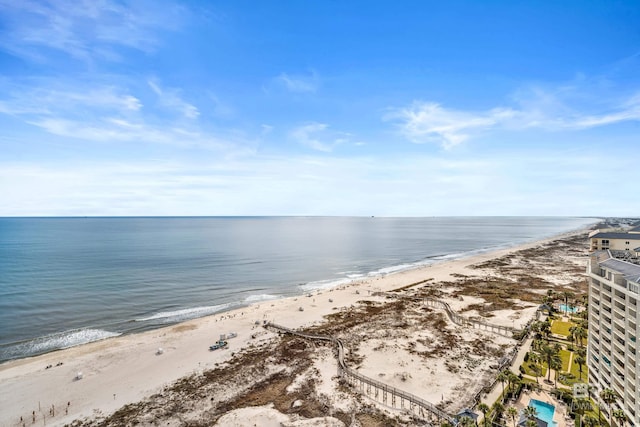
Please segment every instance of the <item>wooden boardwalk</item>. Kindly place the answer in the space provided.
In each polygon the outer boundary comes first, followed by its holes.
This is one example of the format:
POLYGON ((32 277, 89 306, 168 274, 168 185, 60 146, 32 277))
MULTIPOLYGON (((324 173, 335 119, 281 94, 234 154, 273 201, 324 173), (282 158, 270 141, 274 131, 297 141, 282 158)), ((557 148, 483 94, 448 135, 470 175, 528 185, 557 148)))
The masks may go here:
POLYGON ((441 410, 431 403, 419 397, 363 375, 347 366, 344 360, 344 347, 341 340, 334 337, 301 333, 289 328, 271 323, 267 323, 263 326, 282 332, 298 336, 306 339, 326 341, 333 343, 336 347, 338 352, 337 356, 339 368, 339 375, 353 387, 362 393, 396 409, 404 409, 416 416, 429 421, 433 419, 437 420, 438 425, 447 420, 451 425, 455 425, 455 418, 451 415, 441 410))
POLYGON ((506 326, 498 325, 493 324, 479 320, 466 317, 459 314, 452 310, 447 302, 432 298, 427 297, 419 299, 422 301, 428 306, 444 309, 451 321, 458 325, 472 327, 484 330, 511 338, 513 338, 514 334, 522 332, 522 330, 506 326))

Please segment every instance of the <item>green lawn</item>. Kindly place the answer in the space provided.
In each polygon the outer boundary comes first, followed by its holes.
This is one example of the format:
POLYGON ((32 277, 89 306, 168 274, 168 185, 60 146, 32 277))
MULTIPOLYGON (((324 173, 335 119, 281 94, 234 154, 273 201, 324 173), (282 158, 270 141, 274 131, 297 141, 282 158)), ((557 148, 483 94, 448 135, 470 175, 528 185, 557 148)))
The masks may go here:
POLYGON ((567 322, 555 320, 552 323, 551 328, 551 332, 554 334, 561 335, 566 337, 570 334, 569 329, 573 326, 577 325, 576 324, 572 322, 567 322))
POLYGON ((570 370, 569 364, 569 360, 571 356, 571 352, 567 350, 561 349, 560 352, 560 356, 562 360, 562 365, 561 372, 569 372, 570 370))

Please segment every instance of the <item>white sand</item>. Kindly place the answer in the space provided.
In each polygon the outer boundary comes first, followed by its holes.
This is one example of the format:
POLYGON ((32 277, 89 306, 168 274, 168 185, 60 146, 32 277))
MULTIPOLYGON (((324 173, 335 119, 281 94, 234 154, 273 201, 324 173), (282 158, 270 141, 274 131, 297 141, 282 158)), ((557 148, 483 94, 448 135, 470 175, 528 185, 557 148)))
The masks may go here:
MULTIPOLYGON (((543 242, 535 242, 529 244, 380 277, 361 280, 353 284, 298 297, 264 302, 230 312, 198 319, 165 328, 138 334, 123 336, 0 365, 0 426, 18 426, 21 416, 28 426, 32 423, 32 410, 41 426, 44 420, 48 426, 69 423, 76 419, 108 414, 127 403, 139 401, 185 375, 210 368, 232 357, 232 353, 272 338, 274 334, 254 324, 266 320, 296 328, 322 321, 324 316, 338 309, 354 305, 361 300, 382 300, 371 294, 377 291, 386 291, 431 278, 436 282, 452 279, 451 274, 479 275, 478 271, 465 267, 521 249, 536 246, 543 242), (239 336, 230 340, 228 349, 209 351, 208 347, 218 339, 220 333, 236 332, 239 336), (49 411, 53 404, 55 416, 51 418, 49 411), (155 354, 160 346, 165 350, 163 354, 155 354), (82 372, 83 379, 75 379, 78 372, 82 372), (64 414, 69 401, 68 415, 64 414), (54 366, 59 362, 63 362, 62 366, 54 366), (253 340, 251 334, 258 334, 253 340), (48 364, 54 368, 45 369, 48 364)), ((399 380, 397 366, 385 373, 383 363, 393 349, 388 349, 369 358, 362 372, 376 378, 382 371, 384 376, 379 378, 420 395, 426 390, 432 390, 425 398, 437 403, 442 395, 454 395, 455 384, 437 384, 428 378, 413 378, 409 381, 399 380)), ((530 319, 533 308, 523 313, 505 310, 489 321, 507 326, 520 326, 530 319)), ((329 360, 317 365, 330 371, 322 374, 323 386, 328 392, 332 388, 327 384, 336 373, 336 368, 329 360)), ((440 362, 427 368, 416 364, 409 366, 410 361, 405 354, 401 359, 409 368, 448 374, 440 362)), ((468 296, 463 301, 449 300, 455 310, 477 301, 468 296)))

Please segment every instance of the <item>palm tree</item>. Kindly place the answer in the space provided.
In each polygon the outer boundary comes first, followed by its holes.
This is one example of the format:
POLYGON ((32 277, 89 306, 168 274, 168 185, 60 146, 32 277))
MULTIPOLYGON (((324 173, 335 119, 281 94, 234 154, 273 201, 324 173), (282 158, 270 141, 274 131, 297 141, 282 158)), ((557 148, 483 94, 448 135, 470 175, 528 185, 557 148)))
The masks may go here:
POLYGON ((511 406, 507 408, 506 412, 508 417, 512 420, 513 424, 514 427, 516 427, 516 424, 518 415, 518 411, 515 407, 511 406))
POLYGON ((541 322, 540 327, 540 332, 544 339, 548 342, 549 340, 549 336, 551 332, 551 324, 548 317, 547 317, 547 321, 541 322))
POLYGON ((477 407, 477 409, 481 411, 483 414, 483 420, 485 427, 488 425, 487 414, 487 413, 489 410, 490 409, 488 405, 484 403, 480 403, 477 407))
POLYGON ((463 416, 458 419, 460 427, 475 427, 476 425, 475 421, 471 418, 467 416, 463 416))
POLYGON ((619 426, 624 427, 625 424, 627 420, 627 417, 623 410, 619 409, 613 411, 613 417, 616 421, 616 422, 619 426))
POLYGON ((555 373, 554 378, 554 387, 557 388, 557 380, 559 373, 562 368, 562 361, 560 357, 557 357, 552 360, 551 368, 554 369, 555 373))
POLYGON ((596 404, 598 411, 598 422, 601 423, 601 412, 602 404, 598 402, 596 404))
POLYGON ((584 327, 580 325, 577 325, 573 326, 569 329, 570 333, 573 337, 573 338, 578 344, 581 348, 583 345, 583 340, 587 338, 588 334, 584 327))
POLYGON ((608 407, 609 423, 611 425, 612 418, 611 409, 611 404, 615 402, 617 397, 616 393, 613 389, 606 388, 601 391, 599 395, 602 401, 607 404, 608 407))
POLYGON ((510 392, 510 393, 514 393, 517 389, 521 382, 521 380, 518 375, 514 374, 513 372, 509 372, 508 375, 508 381, 509 383, 508 388, 510 392))
POLYGON ((589 399, 583 398, 574 398, 572 406, 574 408, 574 412, 581 416, 586 412, 592 410, 591 402, 589 399))
POLYGON ((541 349, 540 348, 540 352, 542 359, 546 362, 548 369, 548 374, 547 381, 550 382, 550 376, 552 365, 559 360, 561 364, 561 359, 559 355, 559 351, 557 347, 548 345, 543 345, 541 349))
POLYGON ((579 354, 574 358, 574 363, 578 364, 579 368, 579 378, 581 381, 582 377, 582 367, 586 364, 586 360, 585 357, 579 354))
POLYGON ((536 384, 539 384, 539 380, 538 379, 541 375, 542 377, 542 367, 538 364, 536 364, 532 366, 531 369, 533 372, 536 379, 536 384))
POLYGON ((504 406, 501 402, 497 401, 491 406, 492 412, 492 419, 495 423, 495 421, 499 421, 502 417, 505 410, 504 406))
POLYGON ((501 384, 502 386, 502 390, 501 401, 504 402, 505 392, 504 388, 504 384, 508 381, 508 373, 505 369, 498 374, 497 379, 501 384))
POLYGON ((586 426, 587 427, 593 427, 599 425, 599 423, 597 419, 593 416, 591 414, 587 414, 582 420, 582 425, 586 426))
POLYGON ((539 351, 540 348, 544 345, 544 341, 541 339, 534 339, 532 342, 531 348, 535 351, 539 351))
POLYGON ((529 420, 534 420, 537 416, 538 414, 536 408, 532 406, 526 406, 523 411, 523 415, 529 420))
POLYGON ((565 315, 568 315, 568 302, 569 298, 573 298, 574 296, 574 294, 572 292, 568 291, 563 291, 562 294, 565 304, 565 315))

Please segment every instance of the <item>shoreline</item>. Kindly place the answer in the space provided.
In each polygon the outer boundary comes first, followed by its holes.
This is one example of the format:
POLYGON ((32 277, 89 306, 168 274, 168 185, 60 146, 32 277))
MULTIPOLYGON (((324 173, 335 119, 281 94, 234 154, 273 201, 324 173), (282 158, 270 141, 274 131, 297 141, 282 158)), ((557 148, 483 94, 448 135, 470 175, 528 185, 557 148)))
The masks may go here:
MULTIPOLYGON (((263 329, 260 325, 264 320, 273 321, 291 328, 307 327, 323 323, 326 315, 353 307, 361 300, 380 301, 374 293, 394 290, 421 281, 445 282, 469 271, 469 266, 485 262, 521 250, 535 247, 570 236, 586 233, 591 225, 534 241, 374 277, 364 277, 333 288, 313 291, 302 295, 263 301, 221 313, 189 320, 153 330, 120 336, 26 358, 7 361, 0 365, 0 399, 7 408, 1 411, 0 425, 18 425, 20 417, 31 421, 32 411, 36 411, 38 420, 54 425, 65 424, 77 419, 106 415, 128 403, 136 402, 162 389, 171 383, 187 375, 211 369, 233 358, 236 352, 256 347, 270 340, 276 335, 263 329), (223 334, 238 333, 236 338, 229 339, 229 349, 209 351, 208 347, 223 334), (42 410, 53 405, 57 410, 56 416, 50 417, 42 410), (82 379, 76 380, 78 372, 82 372, 82 379), (157 355, 159 347, 164 351, 157 355), (68 403, 68 414, 64 413, 68 403)), ((526 316, 512 319, 506 314, 491 320, 509 327, 526 323, 526 316)))
MULTIPOLYGON (((353 278, 345 277, 333 279, 322 279, 292 286, 293 291, 288 295, 284 294, 270 294, 267 289, 264 294, 250 295, 241 301, 220 304, 220 306, 228 306, 212 313, 200 316, 169 322, 163 325, 143 325, 139 328, 122 331, 109 331, 98 325, 91 325, 57 332, 8 344, 8 349, 27 343, 33 343, 46 338, 52 339, 57 336, 64 337, 74 332, 93 331, 103 334, 104 338, 72 345, 67 347, 55 348, 34 354, 10 358, 0 362, 0 369, 6 364, 92 344, 121 337, 155 331, 212 316, 218 316, 238 310, 247 309, 253 305, 291 298, 295 298, 318 292, 324 292, 344 286, 350 286, 362 282, 413 271, 441 264, 505 250, 510 250, 522 246, 555 239, 563 235, 576 233, 588 229, 599 222, 595 222, 584 226, 540 238, 519 243, 507 243, 494 246, 470 250, 466 252, 436 255, 415 262, 384 266, 362 274, 353 278), (257 300, 251 302, 252 297, 257 300)), ((152 320, 160 318, 156 316, 172 313, 195 311, 208 307, 195 307, 177 308, 170 312, 160 311, 147 316, 149 318, 133 318, 126 320, 120 320, 116 323, 126 323, 152 320)))

